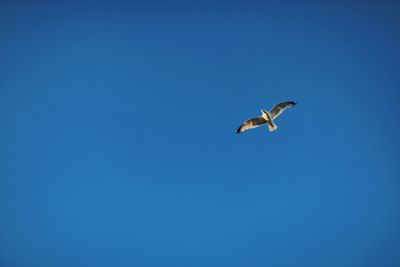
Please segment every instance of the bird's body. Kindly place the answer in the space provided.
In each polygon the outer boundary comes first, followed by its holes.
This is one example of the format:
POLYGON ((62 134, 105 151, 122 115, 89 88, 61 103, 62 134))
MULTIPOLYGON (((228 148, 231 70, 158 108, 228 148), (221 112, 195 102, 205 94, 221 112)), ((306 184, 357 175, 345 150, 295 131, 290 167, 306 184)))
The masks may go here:
POLYGON ((262 115, 261 116, 265 121, 267 124, 270 131, 273 131, 277 129, 277 125, 273 122, 273 118, 272 118, 270 113, 264 110, 261 110, 262 115))
POLYGON ((267 124, 270 132, 277 130, 277 126, 274 122, 274 118, 275 119, 288 107, 290 107, 296 105, 297 103, 293 101, 289 101, 287 102, 283 102, 276 105, 269 111, 261 110, 261 116, 249 119, 244 122, 236 131, 236 133, 241 133, 249 129, 255 128, 260 126, 264 124, 267 124))

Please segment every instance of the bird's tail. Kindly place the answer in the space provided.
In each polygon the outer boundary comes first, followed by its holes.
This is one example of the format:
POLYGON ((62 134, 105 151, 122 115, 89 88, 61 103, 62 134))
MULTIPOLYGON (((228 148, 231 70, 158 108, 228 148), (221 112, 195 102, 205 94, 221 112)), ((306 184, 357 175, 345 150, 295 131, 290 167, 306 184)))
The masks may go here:
POLYGON ((272 121, 270 121, 267 123, 268 127, 268 128, 270 132, 274 131, 279 127, 272 121))

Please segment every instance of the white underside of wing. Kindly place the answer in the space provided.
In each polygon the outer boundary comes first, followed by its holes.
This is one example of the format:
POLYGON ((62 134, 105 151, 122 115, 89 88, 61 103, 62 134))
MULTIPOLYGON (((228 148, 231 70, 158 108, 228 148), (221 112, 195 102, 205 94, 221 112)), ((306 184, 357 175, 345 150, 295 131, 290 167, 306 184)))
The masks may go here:
POLYGON ((242 132, 247 131, 247 130, 256 128, 266 123, 265 119, 261 116, 259 117, 253 118, 245 121, 240 127, 240 131, 238 132, 242 132))
MULTIPOLYGON (((281 108, 283 109, 280 109, 278 113, 276 115, 272 116, 272 119, 276 119, 279 115, 281 115, 286 108, 281 108)), ((271 114, 272 109, 270 112, 271 114)))
POLYGON ((258 125, 246 125, 243 127, 242 127, 241 131, 243 132, 247 130, 253 129, 261 126, 262 124, 258 125))
POLYGON ((292 107, 297 104, 296 102, 292 101, 286 101, 288 102, 283 102, 276 105, 270 110, 270 113, 272 117, 272 119, 274 119, 276 118, 286 110, 287 108, 292 107))

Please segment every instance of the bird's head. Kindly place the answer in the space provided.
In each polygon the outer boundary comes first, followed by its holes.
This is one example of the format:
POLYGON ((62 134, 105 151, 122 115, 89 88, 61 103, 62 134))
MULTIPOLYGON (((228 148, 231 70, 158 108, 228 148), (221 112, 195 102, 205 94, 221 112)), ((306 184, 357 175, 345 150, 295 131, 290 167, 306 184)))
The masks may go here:
POLYGON ((262 115, 263 114, 268 112, 266 111, 262 109, 261 110, 262 115))

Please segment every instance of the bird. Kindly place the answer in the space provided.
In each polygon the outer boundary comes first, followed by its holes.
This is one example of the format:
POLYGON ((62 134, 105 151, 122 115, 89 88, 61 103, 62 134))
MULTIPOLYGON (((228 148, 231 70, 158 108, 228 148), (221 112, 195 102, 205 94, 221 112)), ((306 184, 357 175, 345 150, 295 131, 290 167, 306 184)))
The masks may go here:
POLYGON ((265 110, 261 109, 261 116, 257 117, 251 118, 242 123, 236 131, 238 134, 250 129, 252 129, 260 126, 264 124, 267 124, 270 132, 274 131, 278 128, 274 121, 283 111, 289 107, 292 107, 297 104, 297 102, 291 101, 287 101, 275 105, 272 108, 269 112, 265 110))

